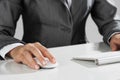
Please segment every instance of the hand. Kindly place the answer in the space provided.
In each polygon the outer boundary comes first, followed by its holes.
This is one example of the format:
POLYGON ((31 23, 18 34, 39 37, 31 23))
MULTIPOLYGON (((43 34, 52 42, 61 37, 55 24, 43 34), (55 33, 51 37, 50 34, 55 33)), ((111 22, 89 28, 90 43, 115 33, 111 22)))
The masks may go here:
POLYGON ((113 35, 113 36, 110 41, 110 46, 113 52, 114 51, 120 50, 120 34, 117 34, 113 35))
POLYGON ((34 69, 39 69, 40 67, 36 62, 34 59, 34 57, 35 57, 39 60, 44 67, 46 65, 45 58, 45 57, 49 59, 51 63, 55 64, 54 63, 56 62, 55 59, 45 47, 40 44, 41 43, 35 42, 37 43, 29 43, 25 45, 21 46, 19 46, 15 48, 8 53, 8 55, 14 59, 14 61, 18 62, 19 64, 20 62, 34 69))

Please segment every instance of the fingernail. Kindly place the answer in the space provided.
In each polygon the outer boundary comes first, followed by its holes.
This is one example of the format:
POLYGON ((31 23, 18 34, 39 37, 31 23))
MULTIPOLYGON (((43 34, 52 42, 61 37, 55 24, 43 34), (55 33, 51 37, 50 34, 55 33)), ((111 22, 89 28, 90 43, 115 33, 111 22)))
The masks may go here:
POLYGON ((35 65, 35 69, 38 70, 39 68, 39 66, 37 65, 35 65))

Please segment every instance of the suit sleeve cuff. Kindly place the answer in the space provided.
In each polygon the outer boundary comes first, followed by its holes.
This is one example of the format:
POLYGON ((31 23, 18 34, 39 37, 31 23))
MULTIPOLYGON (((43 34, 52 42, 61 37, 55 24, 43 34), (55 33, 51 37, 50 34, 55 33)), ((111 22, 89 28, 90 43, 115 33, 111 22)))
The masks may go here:
POLYGON ((0 54, 3 59, 7 59, 6 55, 8 52, 16 47, 23 45, 25 44, 19 43, 14 43, 9 45, 8 45, 4 47, 0 50, 0 54))
POLYGON ((110 40, 113 35, 118 34, 120 33, 120 32, 113 32, 115 33, 111 34, 112 35, 108 38, 107 43, 110 44, 110 40))

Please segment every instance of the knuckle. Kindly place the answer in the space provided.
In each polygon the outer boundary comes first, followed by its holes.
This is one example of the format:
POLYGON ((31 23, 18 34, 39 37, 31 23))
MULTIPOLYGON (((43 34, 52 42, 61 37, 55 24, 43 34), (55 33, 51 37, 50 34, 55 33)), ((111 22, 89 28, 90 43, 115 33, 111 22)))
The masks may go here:
POLYGON ((30 47, 34 45, 31 43, 29 43, 24 46, 26 47, 30 47))
POLYGON ((32 44, 28 44, 27 47, 25 47, 27 51, 29 51, 33 53, 33 52, 37 52, 37 51, 36 47, 32 44))
POLYGON ((113 38, 113 43, 119 42, 120 40, 119 38, 115 38, 114 40, 113 38))
POLYGON ((23 47, 28 50, 33 50, 34 49, 34 45, 30 43, 27 44, 23 47))
POLYGON ((44 49, 44 53, 49 53, 47 49, 44 49))
POLYGON ((116 37, 114 40, 115 41, 120 39, 116 37))
POLYGON ((38 47, 42 46, 39 42, 35 42, 34 45, 38 47))
POLYGON ((42 45, 38 42, 35 42, 34 44, 38 45, 42 45))

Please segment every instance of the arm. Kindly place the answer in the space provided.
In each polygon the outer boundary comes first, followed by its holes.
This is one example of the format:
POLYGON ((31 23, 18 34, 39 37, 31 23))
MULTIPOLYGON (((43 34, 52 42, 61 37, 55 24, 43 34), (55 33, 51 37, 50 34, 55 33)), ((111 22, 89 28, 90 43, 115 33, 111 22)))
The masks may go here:
MULTIPOLYGON (((4 48, 5 46, 17 43, 20 43, 24 44, 24 42, 13 37, 15 32, 16 27, 16 23, 19 18, 19 17, 23 10, 22 5, 22 4, 24 0, 0 0, 0 49, 4 48)), ((35 62, 34 57, 38 58, 38 59, 44 66, 46 63, 44 58, 46 57, 53 63, 55 63, 55 59, 49 52, 46 48, 39 43, 28 43, 30 44, 21 45, 16 47, 7 53, 7 55, 14 59, 14 61, 23 63, 24 64, 25 64, 30 67, 34 69, 39 69, 39 65, 35 62)))
POLYGON ((112 34, 116 33, 120 33, 120 18, 118 17, 117 16, 117 7, 116 9, 115 5, 114 5, 109 1, 111 0, 95 0, 92 11, 91 12, 92 17, 96 24, 97 24, 99 31, 103 37, 104 42, 108 44, 112 49, 111 44, 111 42, 110 45, 108 41, 109 39, 111 40, 110 41, 112 40, 110 38, 113 37, 114 35, 112 34))
POLYGON ((20 6, 21 2, 21 0, 0 0, 0 49, 7 45, 15 43, 23 43, 23 44, 25 43, 17 39, 13 38, 15 31, 16 27, 16 23, 19 18, 20 15, 22 11, 22 7, 20 6))

